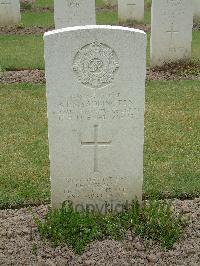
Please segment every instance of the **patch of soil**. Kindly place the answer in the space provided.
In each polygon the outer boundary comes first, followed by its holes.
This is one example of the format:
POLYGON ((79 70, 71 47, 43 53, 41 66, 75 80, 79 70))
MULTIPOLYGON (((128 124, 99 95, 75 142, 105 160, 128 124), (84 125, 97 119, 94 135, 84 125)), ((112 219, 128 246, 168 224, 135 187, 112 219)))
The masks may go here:
MULTIPOLYGON (((50 27, 44 27, 36 26, 28 27, 18 26, 14 25, 16 26, 8 26, 4 27, 0 26, 0 35, 39 35, 43 34, 48 31, 53 30, 54 30, 54 26, 50 27)), ((130 24, 132 25, 126 24, 124 24, 121 26, 134 28, 142 30, 145 32, 150 32, 150 28, 151 29, 150 25, 146 25, 140 24, 141 25, 136 25, 130 24)))
POLYGON ((10 71, 4 72, 1 74, 0 75, 0 83, 7 84, 17 83, 21 83, 44 84, 45 82, 45 75, 44 70, 39 70, 35 69, 37 70, 28 70, 14 71, 10 71))
MULTIPOLYGON (((26 6, 28 7, 25 6, 21 8, 21 12, 32 12, 37 13, 50 12, 54 12, 54 7, 49 6, 41 7, 37 7, 33 5, 32 6, 28 5, 26 6)), ((117 13, 117 5, 113 6, 105 6, 107 5, 100 7, 96 7, 96 12, 107 12, 116 11, 117 13)))
MULTIPOLYGON (((30 8, 21 8, 21 12, 27 13, 25 12, 41 13, 50 12, 54 12, 54 7, 47 7, 49 6, 43 7, 37 7, 33 6, 30 8)), ((101 7, 96 7, 96 12, 106 12, 117 11, 117 6, 105 6, 101 7)))
POLYGON ((54 12, 54 8, 52 7, 47 7, 49 6, 43 7, 34 7, 34 6, 30 8, 21 8, 21 12, 27 13, 26 12, 41 13, 50 12, 54 12))
POLYGON ((0 27, 0 35, 40 35, 45 33, 46 32, 54 29, 52 25, 52 27, 44 27, 34 26, 30 27, 14 26, 8 26, 6 27, 0 27))
MULTIPOLYGON (((0 26, 0 35, 27 35, 40 34, 44 34, 44 32, 55 29, 54 28, 53 24, 51 27, 46 27, 36 26, 26 27, 18 25, 13 25, 15 26, 0 26)), ((127 23, 129 22, 120 25, 120 26, 133 28, 142 30, 147 33, 147 32, 151 32, 151 25, 147 24, 134 24, 133 22, 127 23)), ((46 8, 48 9, 42 8, 33 9, 36 10, 31 12, 45 12, 49 10, 51 10, 51 8, 46 8)), ((194 23, 193 28, 194 31, 200 31, 200 24, 198 23, 194 23)), ((108 8, 97 8, 98 12, 103 12, 111 10, 108 8)))
MULTIPOLYGON (((147 74, 146 79, 149 80, 200 80, 200 63, 193 63, 187 64, 189 63, 185 64, 174 64, 166 65, 162 67, 158 68, 147 68, 147 74)), ((44 70, 39 70, 35 69, 37 70, 27 70, 11 71, 7 71, 0 73, 0 83, 4 84, 21 83, 45 84, 45 77, 44 70)))
MULTIPOLYGON (((38 26, 26 27, 20 26, 14 25, 16 26, 8 26, 4 27, 0 26, 0 35, 26 35, 41 34, 45 34, 43 33, 51 30, 54 30, 54 26, 53 25, 50 27, 44 27, 38 26)), ((121 26, 133 28, 142 30, 147 33, 150 32, 151 32, 151 25, 147 24, 142 24, 124 23, 126 24, 122 24, 121 26)), ((193 30, 196 31, 200 31, 200 24, 194 24, 193 30)))
POLYGON ((194 23, 193 26, 193 30, 196 31, 200 31, 200 23, 194 23))
POLYGON ((113 6, 106 5, 101 7, 96 7, 96 12, 109 12, 113 11, 117 12, 118 10, 118 9, 117 5, 113 6))
POLYGON ((128 24, 130 23, 126 23, 121 25, 120 26, 132 28, 138 29, 143 31, 146 32, 146 33, 151 31, 151 25, 147 24, 134 24, 132 23, 128 24))
MULTIPOLYGON (((41 240, 31 214, 28 208, 16 210, 0 210, 0 265, 4 266, 9 265, 65 265, 96 265, 100 266, 107 265, 113 265, 117 266, 126 265, 170 265, 189 266, 200 265, 200 198, 182 201, 175 199, 173 202, 176 212, 185 214, 183 215, 189 218, 189 224, 180 240, 174 245, 172 250, 167 251, 160 248, 160 246, 152 242, 145 243, 144 240, 128 232, 126 238, 121 241, 108 240, 92 242, 81 256, 76 255, 69 247, 65 246, 54 248, 47 242, 41 240)), ((47 206, 32 207, 32 212, 42 218, 47 211, 47 206)))
POLYGON ((194 63, 196 62, 189 62, 191 63, 183 62, 178 62, 180 63, 175 63, 167 64, 161 67, 149 68, 147 68, 147 80, 200 80, 200 62, 194 63))

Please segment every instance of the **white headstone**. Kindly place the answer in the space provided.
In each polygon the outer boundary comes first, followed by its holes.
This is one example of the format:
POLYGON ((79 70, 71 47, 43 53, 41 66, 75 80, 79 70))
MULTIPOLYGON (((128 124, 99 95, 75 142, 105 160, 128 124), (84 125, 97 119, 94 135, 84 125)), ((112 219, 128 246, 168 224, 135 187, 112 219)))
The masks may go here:
POLYGON ((0 0, 0 26, 6 26, 14 24, 18 24, 19 23, 21 19, 20 10, 20 4, 19 0, 0 0))
POLYGON ((194 17, 200 18, 200 0, 193 0, 194 8, 194 17))
POLYGON ((122 210, 122 204, 129 203, 137 197, 140 201, 142 196, 143 172, 144 113, 144 102, 146 62, 146 34, 142 31, 122 27, 102 26, 87 26, 83 27, 75 27, 49 32, 44 35, 47 91, 49 140, 52 203, 53 207, 59 207, 64 200, 72 201, 78 210, 83 210, 87 205, 93 210, 105 212, 107 208, 117 211, 122 210))
POLYGON ((90 25, 95 25, 96 23, 95 2, 95 0, 58 0, 54 1, 54 15, 55 27, 56 29, 69 27, 73 26, 90 25))
POLYGON ((193 23, 193 8, 191 2, 187 0, 153 0, 152 5, 152 9, 151 38, 151 66, 157 66, 162 65, 166 63, 175 62, 181 60, 189 59, 191 56, 192 29, 193 23))
POLYGON ((118 18, 120 23, 123 23, 129 21, 136 21, 140 22, 144 20, 144 0, 118 0, 118 18))
POLYGON ((117 5, 118 1, 119 0, 103 0, 104 3, 109 6, 113 6, 117 5))

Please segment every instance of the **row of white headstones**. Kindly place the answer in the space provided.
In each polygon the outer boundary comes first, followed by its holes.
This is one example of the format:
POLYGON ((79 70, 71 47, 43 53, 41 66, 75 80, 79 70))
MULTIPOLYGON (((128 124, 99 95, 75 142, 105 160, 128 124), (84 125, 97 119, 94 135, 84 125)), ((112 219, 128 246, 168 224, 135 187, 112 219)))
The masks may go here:
MULTIPOLYGON (((123 4, 124 2, 129 5, 129 7, 132 5, 140 5, 140 9, 144 8, 144 0, 103 0, 107 5, 114 6, 118 5, 119 8, 123 10, 120 11, 123 12, 124 8, 125 8, 123 4)), ((200 1, 198 0, 188 0, 192 5, 193 3, 194 9, 194 16, 199 17, 200 17, 200 1)), ((134 10, 133 10, 130 8, 128 12, 127 10, 126 12, 123 16, 123 20, 124 18, 124 17, 132 20, 133 18, 134 20, 134 10)), ((142 13, 143 11, 138 11, 142 13)), ((139 10, 139 8, 137 9, 139 10)))
MULTIPOLYGON (((152 5, 151 38, 151 66, 159 66, 163 64, 175 61, 189 59, 191 56, 192 30, 193 24, 193 10, 200 15, 200 0, 153 0, 152 5)), ((54 16, 56 29, 73 26, 86 25, 96 25, 95 4, 95 0, 56 0, 54 3, 54 16)), ((144 0, 118 0, 118 6, 119 18, 122 23, 128 20, 133 20, 142 21, 144 16, 144 0)), ((19 0, 0 0, 0 25, 19 23, 20 19, 20 4, 19 0)), ((105 4, 117 4, 117 0, 105 0, 105 4)))
MULTIPOLYGON (((144 0, 103 0, 107 5, 112 6, 118 6, 118 13, 119 21, 123 23, 129 21, 143 21, 144 17, 144 0)), ((0 4, 2 5, 0 12, 0 25, 8 25, 11 23, 19 23, 20 19, 21 19, 20 14, 20 0, 0 0, 0 4)), ((68 11, 66 11, 67 7, 67 4, 71 5, 71 9, 74 5, 77 7, 81 5, 81 0, 56 0, 55 3, 55 7, 62 5, 64 8, 65 14, 61 13, 64 17, 68 15, 68 11)), ((200 0, 190 0, 187 2, 191 2, 193 6, 193 12, 194 16, 200 17, 200 0)), ((94 11, 94 4, 95 0, 90 0, 91 4, 91 13, 95 12, 94 11)), ((58 23, 57 28, 60 27, 59 23, 59 18, 55 17, 56 23, 58 23)), ((28 0, 24 2, 30 3, 34 3, 36 0, 28 0)), ((70 20, 66 18, 68 23, 70 24, 70 20)), ((88 4, 87 0, 84 3, 88 4)), ((168 1, 173 2, 173 0, 168 1)), ((72 9, 72 13, 74 12, 72 9)), ((85 22, 83 19, 83 23, 85 22)), ((72 21, 73 24, 73 18, 72 21)))
MULTIPOLYGON (((142 198, 143 174, 144 115, 145 105, 146 48, 146 34, 140 30, 116 26, 104 26, 88 25, 70 27, 59 29, 45 33, 44 37, 45 53, 45 69, 47 96, 48 126, 52 206, 58 208, 65 200, 73 202, 75 209, 79 211, 87 209, 93 211, 105 212, 110 211, 116 212, 123 211, 136 197, 140 202, 142 198)), ((191 7, 186 0, 154 0, 153 6, 154 28, 153 38, 158 39, 154 42, 160 54, 163 45, 181 45, 175 49, 186 48, 184 36, 189 43, 191 36, 191 7), (156 21, 160 22, 155 25, 156 21)), ((79 2, 88 4, 83 10, 87 13, 85 17, 89 17, 91 13, 90 5, 92 1, 83 0, 79 2)), ((76 4, 76 11, 83 7, 76 4)), ((70 3, 77 3, 80 1, 70 1, 70 3)))

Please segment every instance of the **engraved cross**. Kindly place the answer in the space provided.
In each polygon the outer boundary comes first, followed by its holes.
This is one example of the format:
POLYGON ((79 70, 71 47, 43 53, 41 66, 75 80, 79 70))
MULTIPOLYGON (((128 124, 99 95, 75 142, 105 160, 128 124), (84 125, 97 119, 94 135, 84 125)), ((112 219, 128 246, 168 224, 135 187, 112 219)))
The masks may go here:
POLYGON ((98 125, 94 125, 94 140, 89 142, 85 142, 81 141, 81 145, 86 146, 94 146, 94 172, 99 172, 98 167, 98 147, 101 146, 110 146, 112 142, 113 141, 107 141, 107 142, 102 141, 98 141, 98 139, 99 135, 98 137, 99 130, 98 125))
POLYGON ((167 30, 166 32, 171 34, 171 42, 173 38, 173 34, 178 33, 179 33, 179 31, 175 31, 173 25, 172 23, 171 28, 168 32, 167 30))

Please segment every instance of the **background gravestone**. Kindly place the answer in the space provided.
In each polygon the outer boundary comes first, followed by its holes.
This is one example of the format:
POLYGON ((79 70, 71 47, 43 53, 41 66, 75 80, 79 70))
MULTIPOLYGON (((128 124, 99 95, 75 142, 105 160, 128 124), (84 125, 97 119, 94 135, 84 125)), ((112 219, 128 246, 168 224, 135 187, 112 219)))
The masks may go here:
POLYGON ((152 5, 152 9, 151 13, 152 17, 151 28, 151 65, 153 66, 160 65, 171 62, 175 62, 181 60, 189 59, 191 56, 192 30, 193 24, 193 6, 190 1, 186 0, 153 0, 152 5))
POLYGON ((118 14, 119 22, 122 23, 129 21, 136 21, 140 22, 143 21, 144 17, 144 0, 118 0, 118 14))
POLYGON ((194 17, 200 18, 200 0, 193 0, 194 8, 194 17))
POLYGON ((55 1, 54 2, 54 15, 55 27, 56 29, 61 28, 83 25, 91 25, 89 24, 95 25, 96 23, 95 2, 95 0, 57 0, 55 1))
POLYGON ((102 26, 85 26, 49 32, 44 35, 45 47, 45 55, 47 90, 49 141, 50 148, 52 205, 57 208, 64 200, 70 200, 81 209, 89 203, 91 208, 104 210, 107 203, 119 208, 128 201, 130 203, 136 196, 140 201, 142 197, 143 171, 144 116, 144 101, 146 62, 146 34, 138 30, 120 27, 102 26))
POLYGON ((19 0, 0 0, 0 26, 6 26, 14 24, 18 24, 19 23, 21 19, 20 10, 20 4, 19 0))

